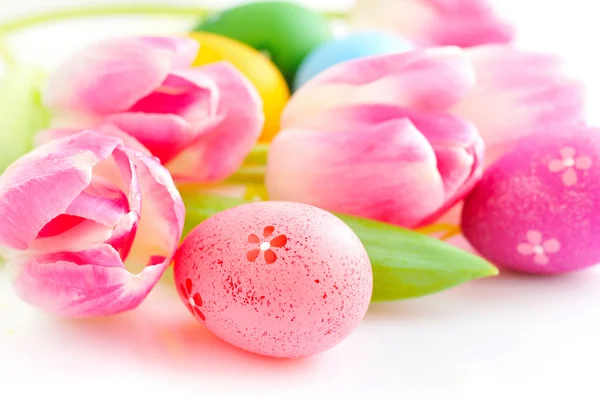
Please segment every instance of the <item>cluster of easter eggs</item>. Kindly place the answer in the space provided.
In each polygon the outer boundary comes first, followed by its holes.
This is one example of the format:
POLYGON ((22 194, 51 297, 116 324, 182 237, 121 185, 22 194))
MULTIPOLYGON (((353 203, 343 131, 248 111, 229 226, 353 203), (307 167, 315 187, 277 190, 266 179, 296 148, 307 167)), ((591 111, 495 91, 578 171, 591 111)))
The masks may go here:
MULTIPOLYGON (((174 265, 175 279, 181 299, 198 321, 222 339, 248 351, 275 357, 300 357, 319 353, 339 343, 354 330, 365 314, 372 296, 373 278, 369 258, 360 240, 349 227, 332 214, 315 207, 296 203, 263 202, 240 206, 215 215, 196 227, 186 238, 176 256, 174 265)), ((365 32, 336 37, 328 19, 309 9, 287 1, 268 1, 245 4, 222 11, 201 22, 189 35, 200 43, 200 50, 194 65, 203 65, 219 61, 228 61, 247 77, 256 88, 264 102, 265 126, 259 141, 268 142, 278 133, 280 116, 292 92, 329 67, 348 60, 372 55, 408 51, 413 45, 400 37, 385 33, 365 32)))
MULTIPOLYGON (((358 324, 366 312, 372 294, 373 278, 368 256, 357 236, 341 221, 330 213, 308 205, 280 202, 263 202, 240 206, 215 215, 195 228, 185 239, 175 259, 175 278, 181 298, 197 320, 222 339, 252 352, 275 357, 298 357, 319 353, 341 342, 358 324)), ((528 273, 548 274, 572 271, 600 263, 600 162, 600 131, 575 125, 571 130, 529 136, 489 168, 464 203, 461 226, 465 237, 479 253, 500 267, 528 273)), ((231 62, 255 85, 264 103, 266 122, 260 141, 269 142, 278 133, 280 116, 292 92, 329 67, 348 60, 375 55, 408 51, 414 46, 402 37, 380 32, 360 32, 336 38, 328 20, 319 14, 294 3, 271 1, 246 4, 222 11, 201 22, 190 35, 201 43, 201 48, 195 66, 224 60, 231 62)))
POLYGON ((342 62, 366 56, 407 51, 414 46, 400 36, 379 32, 361 32, 338 37, 334 33, 330 21, 322 15, 300 5, 285 1, 265 1, 248 3, 218 12, 200 23, 190 35, 201 43, 201 49, 195 64, 200 65, 223 60, 231 62, 255 85, 264 103, 265 125, 260 141, 269 142, 279 130, 279 119, 292 91, 298 88, 327 68, 342 62))

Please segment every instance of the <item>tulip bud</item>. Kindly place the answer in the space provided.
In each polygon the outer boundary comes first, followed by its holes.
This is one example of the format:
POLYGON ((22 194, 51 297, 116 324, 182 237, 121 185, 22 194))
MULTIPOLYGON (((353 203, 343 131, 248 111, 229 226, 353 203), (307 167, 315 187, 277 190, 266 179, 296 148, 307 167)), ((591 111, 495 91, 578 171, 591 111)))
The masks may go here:
POLYGON ((351 24, 358 28, 375 28, 390 31, 408 38, 422 46, 440 46, 453 45, 463 47, 470 47, 485 44, 501 44, 510 43, 515 35, 515 29, 507 22, 501 19, 492 8, 489 0, 358 0, 350 14, 351 24))
POLYGON ((75 131, 88 128, 104 132, 99 126, 109 124, 137 140, 165 165, 177 181, 211 182, 223 180, 237 169, 259 137, 264 121, 262 102, 256 90, 248 80, 227 61, 196 68, 191 67, 199 48, 198 42, 189 38, 153 37, 134 37, 114 39, 95 44, 77 53, 67 60, 50 76, 44 99, 54 113, 53 127, 75 131))
POLYGON ((334 66, 310 81, 294 94, 283 113, 282 132, 273 140, 269 153, 265 181, 271 200, 299 201, 332 211, 361 216, 412 228, 427 225, 435 221, 466 196, 481 176, 484 166, 484 142, 486 162, 490 163, 517 143, 522 136, 550 127, 569 126, 584 117, 584 97, 581 84, 567 76, 560 68, 561 62, 555 57, 525 52, 502 46, 489 46, 466 50, 450 47, 417 50, 412 52, 363 58, 334 66))
POLYGON ((169 174, 157 161, 141 152, 125 147, 120 139, 87 131, 42 145, 13 163, 0 178, 0 254, 12 272, 14 290, 25 301, 48 312, 63 316, 74 317, 107 315, 130 310, 140 304, 168 266, 180 240, 184 219, 184 206, 169 174), (141 269, 138 274, 131 271, 141 269))

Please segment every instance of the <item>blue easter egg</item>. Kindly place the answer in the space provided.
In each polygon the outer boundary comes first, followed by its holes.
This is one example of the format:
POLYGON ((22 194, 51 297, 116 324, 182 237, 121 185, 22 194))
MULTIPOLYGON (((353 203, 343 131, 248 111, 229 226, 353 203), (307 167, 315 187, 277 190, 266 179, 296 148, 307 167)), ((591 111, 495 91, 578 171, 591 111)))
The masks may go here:
POLYGON ((321 72, 339 63, 359 58, 377 55, 403 52, 412 50, 415 46, 408 40, 396 35, 382 32, 361 32, 356 33, 324 43, 313 50, 303 61, 295 77, 294 84, 294 89, 297 89, 311 79, 321 72))

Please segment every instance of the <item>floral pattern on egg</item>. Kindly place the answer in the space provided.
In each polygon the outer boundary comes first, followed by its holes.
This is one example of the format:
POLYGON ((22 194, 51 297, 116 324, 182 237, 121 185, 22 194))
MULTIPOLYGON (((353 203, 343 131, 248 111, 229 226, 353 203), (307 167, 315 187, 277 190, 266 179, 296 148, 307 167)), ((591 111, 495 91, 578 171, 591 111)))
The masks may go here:
POLYGON ((268 241, 265 240, 273 233, 275 226, 268 226, 264 228, 264 240, 261 240, 256 234, 250 234, 248 237, 248 242, 254 244, 258 244, 258 248, 251 249, 247 254, 248 261, 254 262, 257 259, 261 252, 264 253, 265 261, 269 264, 274 263, 277 259, 277 255, 271 247, 276 248, 282 248, 287 242, 287 237, 284 235, 280 235, 268 241))
POLYGON ((519 244, 516 249, 521 255, 528 256, 533 255, 534 263, 541 265, 545 265, 549 263, 549 259, 548 254, 555 253, 560 250, 560 242, 554 238, 547 240, 543 240, 542 233, 536 230, 531 230, 526 233, 527 241, 519 244))
POLYGON ((600 162, 600 129, 580 126, 567 131, 546 132, 530 136, 488 169, 474 190, 465 201, 462 218, 462 228, 465 236, 477 251, 500 267, 530 273, 549 274, 566 272, 600 264, 600 254, 596 248, 600 247, 600 162))
POLYGON ((208 329, 224 340, 243 349, 264 355, 278 357, 303 357, 324 351, 339 343, 353 331, 362 319, 369 305, 373 283, 371 267, 365 248, 352 230, 334 215, 313 206, 287 202, 258 202, 230 209, 213 216, 195 228, 186 238, 176 256, 174 269, 175 277, 183 302, 208 329), (202 299, 201 311, 204 319, 197 314, 192 300, 197 292, 202 299), (186 291, 188 279, 194 288, 186 291))
POLYGON ((179 284, 179 291, 180 295, 189 311, 201 320, 204 321, 207 320, 201 310, 203 302, 201 295, 193 292, 193 284, 190 279, 186 279, 184 283, 179 284))
POLYGON ((572 147, 564 147, 560 152, 561 159, 552 159, 549 164, 549 170, 554 173, 561 173, 562 182, 567 186, 572 186, 577 184, 578 178, 577 170, 583 171, 589 169, 592 165, 592 158, 586 155, 576 156, 576 150, 572 147))

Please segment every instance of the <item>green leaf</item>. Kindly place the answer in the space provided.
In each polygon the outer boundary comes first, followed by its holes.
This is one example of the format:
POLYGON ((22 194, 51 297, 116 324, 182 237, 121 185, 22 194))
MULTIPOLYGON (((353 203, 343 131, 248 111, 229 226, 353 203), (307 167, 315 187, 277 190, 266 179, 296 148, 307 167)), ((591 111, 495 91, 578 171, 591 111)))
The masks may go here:
POLYGON ((478 278, 498 275, 497 269, 482 258, 434 238, 417 232, 377 221, 345 215, 335 214, 342 220, 356 233, 367 250, 372 266, 374 278, 374 288, 372 301, 387 301, 417 297, 436 293, 478 278))
POLYGON ((35 133, 49 126, 50 119, 50 112, 42 106, 40 86, 44 78, 44 73, 40 69, 15 65, 7 69, 0 77, 0 174, 4 171, 6 167, 33 148, 33 138, 35 133))
MULTIPOLYGON (((475 279, 497 275, 498 271, 494 266, 480 257, 457 248, 444 242, 417 232, 377 221, 347 215, 335 214, 343 221, 352 228, 366 248, 372 265, 374 281, 373 301, 390 301, 424 296, 445 290, 475 279)), ((182 195, 186 206, 186 224, 184 230, 185 237, 194 227, 213 215, 226 209, 247 203, 243 200, 183 191, 182 195)))
POLYGON ((185 223, 183 231, 183 237, 187 236, 192 229, 210 217, 220 212, 233 207, 245 204, 249 202, 242 199, 230 198, 211 194, 207 194, 200 192, 190 191, 180 188, 180 193, 184 201, 186 208, 186 212, 185 223))

